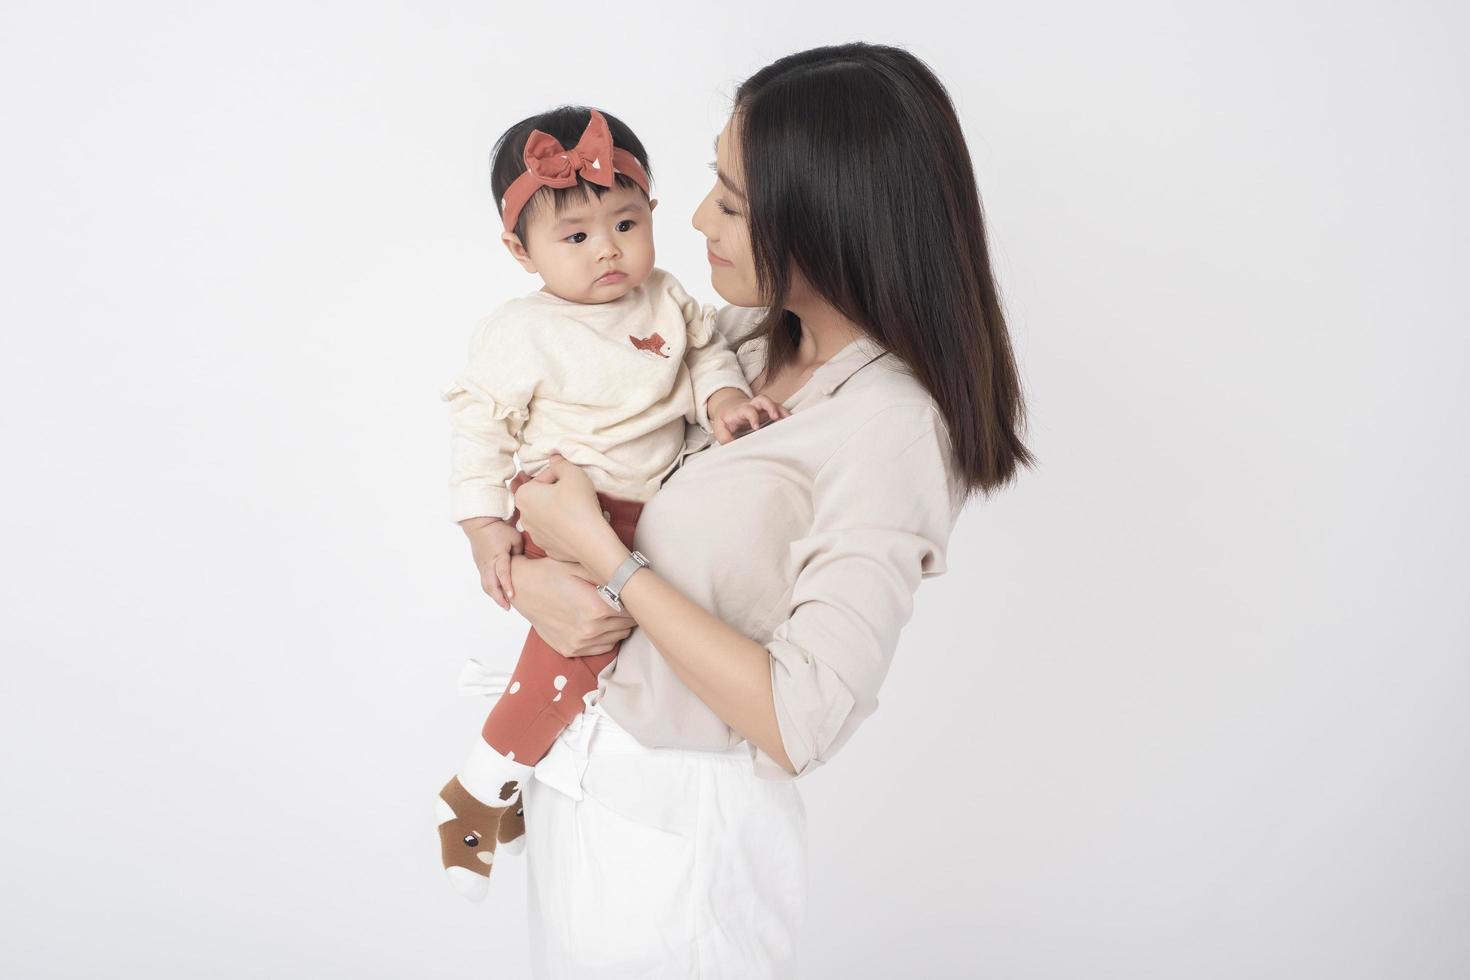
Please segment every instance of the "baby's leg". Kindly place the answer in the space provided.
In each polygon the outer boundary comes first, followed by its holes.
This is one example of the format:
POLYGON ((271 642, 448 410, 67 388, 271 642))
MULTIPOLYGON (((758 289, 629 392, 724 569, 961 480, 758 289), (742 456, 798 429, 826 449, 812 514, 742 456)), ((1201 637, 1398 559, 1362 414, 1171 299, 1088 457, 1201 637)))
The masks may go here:
MULTIPOLYGON (((530 630, 505 694, 500 697, 483 726, 482 735, 486 743, 510 758, 533 765, 543 757, 564 728, 585 708, 583 696, 598 687, 598 676, 617 654, 617 645, 608 653, 585 657, 563 657, 533 629, 530 630)), ((622 543, 631 550, 643 504, 599 493, 598 499, 604 515, 622 543)), ((545 553, 529 533, 522 538, 526 557, 545 558, 545 553)))
MULTIPOLYGON (((472 900, 482 899, 488 890, 488 878, 498 843, 514 854, 524 846, 520 789, 536 762, 543 758, 556 738, 584 707, 583 695, 597 687, 599 674, 614 658, 618 649, 591 657, 563 657, 532 628, 528 635, 506 690, 489 713, 481 733, 459 773, 440 792, 440 834, 443 863, 455 887, 472 900)), ((600 497, 614 529, 629 549, 641 505, 600 497)), ((546 556, 528 533, 524 538, 525 555, 534 559, 546 556)))
MULTIPOLYGON (((505 693, 499 697, 482 727, 482 737, 487 744, 508 758, 531 765, 543 758, 561 732, 584 708, 583 695, 597 687, 598 674, 616 657, 616 647, 609 653, 586 657, 564 657, 552 647, 532 628, 529 632, 505 693)), ((527 533, 524 537, 525 555, 532 558, 543 558, 546 554, 527 533)))

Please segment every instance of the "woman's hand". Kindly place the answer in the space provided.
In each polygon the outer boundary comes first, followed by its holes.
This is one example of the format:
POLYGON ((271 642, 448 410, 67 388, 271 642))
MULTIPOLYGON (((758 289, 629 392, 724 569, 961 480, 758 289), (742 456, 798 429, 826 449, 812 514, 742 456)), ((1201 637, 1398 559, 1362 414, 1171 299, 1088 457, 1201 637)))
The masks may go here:
POLYGON ((590 574, 596 575, 610 560, 614 568, 628 553, 602 513, 593 484, 582 469, 557 454, 552 454, 550 463, 531 480, 524 483, 515 491, 514 497, 523 528, 548 556, 557 560, 580 563, 590 574))
POLYGON ((578 657, 609 653, 616 643, 629 636, 635 623, 631 617, 613 610, 595 591, 595 585, 577 564, 548 558, 532 559, 519 554, 512 557, 511 576, 517 585, 511 603, 532 625, 545 641, 563 656, 578 657))

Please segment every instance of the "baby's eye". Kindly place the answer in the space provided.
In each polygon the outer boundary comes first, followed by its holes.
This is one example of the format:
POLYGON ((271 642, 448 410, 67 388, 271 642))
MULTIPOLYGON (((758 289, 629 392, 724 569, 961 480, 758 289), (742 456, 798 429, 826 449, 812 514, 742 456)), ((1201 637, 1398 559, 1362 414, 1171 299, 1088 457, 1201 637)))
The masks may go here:
POLYGON ((631 219, 626 219, 619 222, 616 227, 618 231, 623 232, 629 231, 634 226, 635 221, 631 219))
POLYGON ((565 240, 574 244, 579 244, 587 237, 585 232, 577 232, 565 238, 565 240))

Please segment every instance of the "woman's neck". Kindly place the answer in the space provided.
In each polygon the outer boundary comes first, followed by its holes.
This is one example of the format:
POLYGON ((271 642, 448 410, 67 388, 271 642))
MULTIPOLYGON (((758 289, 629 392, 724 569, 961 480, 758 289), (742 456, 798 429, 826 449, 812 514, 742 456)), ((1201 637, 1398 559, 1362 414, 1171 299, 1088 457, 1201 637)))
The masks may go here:
POLYGON ((810 296, 788 302, 786 309, 800 318, 801 334, 795 364, 802 369, 821 364, 865 333, 860 327, 823 299, 810 296))

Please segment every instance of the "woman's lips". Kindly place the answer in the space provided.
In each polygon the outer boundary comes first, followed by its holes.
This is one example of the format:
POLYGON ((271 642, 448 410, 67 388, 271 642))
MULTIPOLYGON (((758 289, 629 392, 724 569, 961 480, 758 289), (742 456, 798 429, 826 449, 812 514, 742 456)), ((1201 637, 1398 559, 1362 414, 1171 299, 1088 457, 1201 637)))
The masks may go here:
POLYGON ((716 256, 712 251, 708 250, 707 251, 709 261, 712 265, 724 267, 732 267, 734 263, 716 256))
POLYGON ((600 284, 612 284, 624 281, 627 277, 626 273, 616 271, 605 274, 596 281, 600 284))

